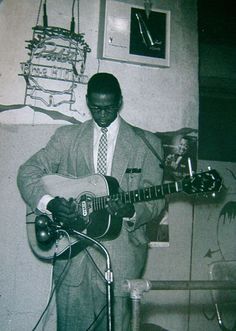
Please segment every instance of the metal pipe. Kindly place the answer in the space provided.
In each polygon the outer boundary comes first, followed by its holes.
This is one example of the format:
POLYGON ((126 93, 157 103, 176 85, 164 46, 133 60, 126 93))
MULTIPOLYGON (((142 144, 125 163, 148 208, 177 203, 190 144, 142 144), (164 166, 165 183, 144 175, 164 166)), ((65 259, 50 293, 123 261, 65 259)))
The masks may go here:
POLYGON ((180 280, 182 281, 149 281, 151 286, 150 290, 204 290, 223 289, 236 289, 236 281, 218 281, 212 280, 186 281, 180 280))
POLYGON ((131 329, 133 331, 140 331, 140 317, 141 303, 141 299, 136 299, 132 298, 132 312, 131 329))
POLYGON ((221 281, 209 280, 187 281, 183 280, 177 281, 153 281, 141 279, 136 279, 132 280, 126 280, 124 283, 124 290, 129 293, 132 303, 132 310, 131 331, 140 331, 140 313, 141 299, 144 293, 150 290, 214 290, 219 289, 223 290, 236 289, 236 281, 221 281))

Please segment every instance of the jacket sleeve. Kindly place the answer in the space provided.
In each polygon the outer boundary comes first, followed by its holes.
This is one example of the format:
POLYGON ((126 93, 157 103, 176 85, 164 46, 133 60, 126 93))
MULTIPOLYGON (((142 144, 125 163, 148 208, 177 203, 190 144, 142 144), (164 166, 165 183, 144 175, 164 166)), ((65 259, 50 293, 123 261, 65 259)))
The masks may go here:
POLYGON ((60 162, 61 156, 64 152, 64 140, 62 139, 63 135, 60 132, 64 130, 62 126, 61 128, 57 129, 55 133, 51 138, 46 147, 41 149, 22 165, 20 167, 18 171, 17 180, 17 184, 20 192, 24 201, 34 210, 35 210, 40 199, 47 193, 42 183, 41 179, 44 175, 48 174, 57 173, 60 162))

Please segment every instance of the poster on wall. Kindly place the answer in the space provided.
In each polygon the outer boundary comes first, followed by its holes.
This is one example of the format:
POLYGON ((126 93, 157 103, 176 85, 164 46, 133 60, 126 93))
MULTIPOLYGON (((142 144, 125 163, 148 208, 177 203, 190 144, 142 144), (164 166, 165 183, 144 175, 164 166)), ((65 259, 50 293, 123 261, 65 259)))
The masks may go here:
POLYGON ((166 41, 167 43, 166 32, 166 13, 158 11, 152 11, 148 17, 147 16, 144 9, 139 8, 131 7, 130 30, 130 36, 129 53, 135 55, 152 57, 156 58, 165 59, 167 56, 166 41))
MULTIPOLYGON (((164 155, 162 165, 163 168, 164 184, 175 182, 181 182, 185 177, 197 172, 197 143, 198 139, 197 134, 197 130, 188 128, 183 128, 178 131, 162 133, 155 133, 161 139, 163 148, 164 155)), ((159 218, 148 224, 147 229, 150 242, 150 247, 163 246, 169 245, 169 211, 169 197, 167 194, 165 207, 159 218)))
POLYGON ((166 136, 163 140, 164 158, 164 181, 175 181, 183 179, 187 175, 191 174, 191 172, 196 172, 197 166, 197 137, 189 134, 182 134, 184 133, 171 137, 166 136))
POLYGON ((103 0, 101 3, 101 12, 100 19, 98 58, 118 61, 151 66, 170 67, 170 18, 171 14, 170 10, 157 9, 153 6, 148 15, 143 6, 139 6, 117 1, 103 0))

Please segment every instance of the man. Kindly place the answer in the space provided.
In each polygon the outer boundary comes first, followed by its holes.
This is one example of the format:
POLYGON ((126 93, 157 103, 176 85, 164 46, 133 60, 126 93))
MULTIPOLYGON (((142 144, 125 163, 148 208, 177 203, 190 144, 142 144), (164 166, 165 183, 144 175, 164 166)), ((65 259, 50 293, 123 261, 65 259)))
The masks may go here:
POLYGON ((188 165, 188 157, 190 157, 190 139, 186 136, 184 136, 180 138, 178 146, 176 148, 176 153, 170 154, 166 157, 165 161, 165 165, 166 177, 170 176, 170 179, 175 180, 181 179, 189 172, 188 165))
MULTIPOLYGON (((160 140, 152 133, 135 128, 123 120, 119 115, 122 105, 122 96, 119 82, 113 75, 106 73, 97 73, 89 80, 86 99, 93 118, 81 124, 59 127, 47 145, 20 167, 18 177, 18 185, 23 198, 32 210, 38 209, 42 212, 51 213, 54 220, 68 227, 73 226, 74 219, 78 219, 73 202, 62 197, 50 196, 42 183, 41 178, 47 174, 59 174, 77 177, 92 175, 98 172, 103 172, 107 175, 115 177, 123 191, 128 191, 155 185, 162 184, 162 172, 158 160, 146 145, 139 132, 142 132, 158 153, 162 153, 160 140), (105 167, 101 170, 99 151, 100 139, 107 134, 107 146, 105 167), (104 133, 100 132, 103 128, 108 130, 104 133)), ((113 318, 115 331, 128 331, 130 327, 130 311, 128 295, 123 288, 124 279, 140 278, 144 269, 147 253, 146 223, 157 218, 163 206, 163 200, 134 203, 125 203, 118 199, 110 199, 107 203, 106 210, 123 224, 119 236, 113 240, 102 242, 110 254, 114 279, 113 318)), ((103 277, 105 266, 105 261, 100 251, 94 246, 89 246, 71 258, 70 266, 60 285, 57 289, 56 297, 58 322, 58 330, 63 331, 84 330, 106 330, 106 289, 103 277)), ((54 276, 56 284, 67 261, 59 258, 55 261, 54 276)))

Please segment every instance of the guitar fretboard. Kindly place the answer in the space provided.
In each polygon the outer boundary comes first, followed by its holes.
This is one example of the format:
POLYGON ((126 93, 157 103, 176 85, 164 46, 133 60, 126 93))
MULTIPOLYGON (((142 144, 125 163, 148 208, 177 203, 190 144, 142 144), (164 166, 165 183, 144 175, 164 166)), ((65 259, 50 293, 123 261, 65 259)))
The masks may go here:
POLYGON ((93 199, 92 203, 93 205, 93 210, 97 210, 97 211, 105 208, 108 200, 109 199, 113 200, 120 199, 126 204, 129 203, 137 203, 139 202, 157 200, 162 198, 166 195, 171 194, 182 191, 182 183, 181 181, 175 182, 173 182, 161 185, 149 187, 142 189, 127 192, 123 192, 108 196, 97 197, 93 199))

